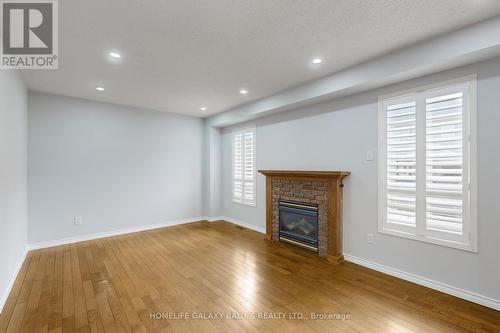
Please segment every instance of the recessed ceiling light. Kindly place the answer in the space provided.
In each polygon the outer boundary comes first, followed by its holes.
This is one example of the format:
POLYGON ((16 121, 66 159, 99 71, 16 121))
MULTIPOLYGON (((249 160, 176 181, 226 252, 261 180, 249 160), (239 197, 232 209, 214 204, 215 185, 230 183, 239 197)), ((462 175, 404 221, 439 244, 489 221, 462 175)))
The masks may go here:
POLYGON ((119 53, 115 52, 110 52, 109 55, 114 58, 121 58, 121 55, 119 53))
POLYGON ((95 90, 100 91, 104 91, 104 88, 99 86, 95 88, 97 89, 95 90))
POLYGON ((201 109, 200 107, 201 111, 205 111, 208 109, 205 107, 201 107, 201 109))
POLYGON ((246 94, 249 92, 245 89, 241 89, 240 92, 242 94, 246 94))
POLYGON ((316 58, 312 60, 313 65, 314 64, 318 64, 322 63, 322 59, 318 58, 316 58))

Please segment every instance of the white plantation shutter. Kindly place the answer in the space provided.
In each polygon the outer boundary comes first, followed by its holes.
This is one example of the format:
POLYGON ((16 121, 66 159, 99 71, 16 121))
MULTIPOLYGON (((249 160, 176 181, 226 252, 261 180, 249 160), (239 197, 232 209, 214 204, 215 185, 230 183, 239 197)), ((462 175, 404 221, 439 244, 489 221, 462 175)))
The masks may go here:
POLYGON ((255 139, 255 127, 243 130, 233 132, 233 201, 236 202, 254 206, 256 201, 255 195, 256 189, 255 183, 256 181, 256 169, 255 148, 256 144, 255 139))
POLYGON ((243 170, 244 176, 244 202, 250 204, 255 204, 255 139, 255 129, 249 129, 244 132, 244 166, 243 170))
POLYGON ((416 224, 416 101, 402 101, 400 100, 386 106, 386 112, 387 171, 387 210, 386 221, 389 223, 414 227, 416 224))
POLYGON ((243 132, 233 133, 233 200, 237 202, 243 202, 243 132))
POLYGON ((379 231, 387 233, 475 251, 476 230, 472 212, 473 196, 471 184, 475 168, 475 161, 471 161, 474 146, 471 142, 471 123, 475 116, 472 112, 471 94, 475 95, 475 79, 472 83, 474 89, 471 93, 471 80, 464 81, 426 90, 420 90, 403 96, 381 100, 379 104, 380 175, 379 212, 380 216, 379 231))
POLYGON ((464 188, 464 144, 467 140, 464 136, 464 92, 457 89, 449 93, 434 93, 435 97, 426 98, 426 229, 461 235, 463 234, 464 200, 465 193, 464 188))

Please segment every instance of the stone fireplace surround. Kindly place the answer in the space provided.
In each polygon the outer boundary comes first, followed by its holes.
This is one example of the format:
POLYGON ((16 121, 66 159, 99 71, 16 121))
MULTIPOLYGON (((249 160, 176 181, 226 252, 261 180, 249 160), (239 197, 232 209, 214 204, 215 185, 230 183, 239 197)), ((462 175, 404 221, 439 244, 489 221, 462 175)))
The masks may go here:
POLYGON ((343 178, 349 175, 349 172, 339 171, 301 171, 279 170, 258 170, 266 176, 266 238, 275 241, 279 241, 279 200, 286 200, 318 205, 318 254, 327 258, 331 261, 337 263, 343 261, 342 246, 342 198, 343 178))

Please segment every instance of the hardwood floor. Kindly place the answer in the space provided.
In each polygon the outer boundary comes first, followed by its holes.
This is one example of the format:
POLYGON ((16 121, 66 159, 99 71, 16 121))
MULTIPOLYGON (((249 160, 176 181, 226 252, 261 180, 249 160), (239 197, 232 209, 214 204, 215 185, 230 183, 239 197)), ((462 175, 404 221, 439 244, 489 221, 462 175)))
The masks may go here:
POLYGON ((500 312, 484 307, 349 263, 334 265, 307 251, 284 244, 264 240, 261 234, 223 222, 198 222, 190 224, 33 251, 28 254, 0 319, 0 332, 203 332, 464 332, 500 332, 500 312), (336 314, 345 318, 313 320, 310 313, 336 314), (213 312, 235 317, 231 319, 209 319, 213 312), (278 318, 286 314, 286 319, 278 318))

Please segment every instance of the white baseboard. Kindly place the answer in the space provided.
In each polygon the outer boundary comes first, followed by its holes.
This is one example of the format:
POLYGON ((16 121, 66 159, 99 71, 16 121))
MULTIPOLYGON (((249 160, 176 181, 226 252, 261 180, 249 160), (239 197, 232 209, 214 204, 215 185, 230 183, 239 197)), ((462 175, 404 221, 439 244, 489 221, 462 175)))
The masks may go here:
POLYGON ((211 222, 218 221, 216 220, 220 218, 216 217, 215 217, 204 216, 200 218, 204 220, 202 221, 206 221, 211 222))
POLYGON ((218 216, 220 217, 205 218, 210 222, 212 222, 222 220, 226 221, 233 224, 238 225, 245 228, 264 234, 266 233, 265 227, 261 227, 246 223, 242 221, 232 218, 224 216, 218 216))
POLYGON ((121 235, 143 231, 150 230, 183 224, 206 220, 206 217, 196 217, 194 218, 190 218, 171 221, 156 224, 126 228, 117 230, 79 236, 43 242, 31 244, 28 245, 28 250, 32 250, 45 248, 75 243, 109 237, 121 235))
POLYGON ((28 253, 28 249, 26 248, 24 252, 20 261, 19 261, 15 270, 11 277, 9 282, 5 289, 0 291, 1 292, 3 293, 0 298, 0 314, 1 314, 13 287, 16 279, 17 278, 28 253))
POLYGON ((210 222, 213 222, 221 220, 223 220, 226 218, 222 216, 218 216, 216 217, 205 217, 205 221, 206 220, 210 222))
POLYGON ((481 295, 461 289, 451 286, 406 272, 382 265, 371 261, 347 254, 343 254, 345 260, 371 269, 408 281, 439 291, 488 307, 500 311, 500 301, 481 295))

